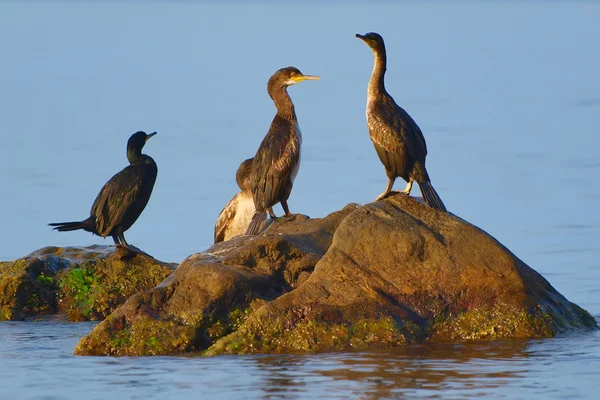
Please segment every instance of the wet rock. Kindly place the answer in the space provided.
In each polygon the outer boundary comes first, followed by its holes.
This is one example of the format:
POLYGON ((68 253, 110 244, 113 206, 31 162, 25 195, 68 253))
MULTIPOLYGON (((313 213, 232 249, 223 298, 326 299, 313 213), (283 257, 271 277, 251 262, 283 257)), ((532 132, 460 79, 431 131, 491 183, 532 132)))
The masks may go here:
POLYGON ((31 317, 64 312, 70 321, 99 320, 106 318, 114 309, 132 295, 156 286, 173 271, 176 265, 162 262, 143 254, 136 254, 124 249, 117 249, 113 246, 104 246, 97 245, 88 247, 46 247, 15 261, 0 263, 0 320, 19 320, 31 317))
POLYGON ((351 205, 322 219, 313 219, 300 215, 277 219, 263 235, 251 237, 241 236, 216 244, 205 252, 192 255, 182 262, 174 273, 156 288, 135 295, 113 313, 78 344, 75 353, 89 355, 144 355, 165 354, 206 349, 218 339, 236 330, 247 316, 263 305, 296 288, 314 268, 326 252, 332 240, 334 231, 343 218, 352 212, 357 206, 351 205))
POLYGON ((355 348, 388 347, 424 341, 443 342, 455 340, 547 337, 570 330, 598 328, 596 321, 585 311, 562 296, 539 274, 529 267, 487 233, 455 216, 437 211, 408 196, 396 195, 388 199, 363 206, 352 205, 323 219, 278 220, 258 237, 239 237, 188 258, 160 287, 135 295, 78 344, 75 354, 118 355, 162 354, 187 351, 203 351, 205 355, 328 351, 355 348))

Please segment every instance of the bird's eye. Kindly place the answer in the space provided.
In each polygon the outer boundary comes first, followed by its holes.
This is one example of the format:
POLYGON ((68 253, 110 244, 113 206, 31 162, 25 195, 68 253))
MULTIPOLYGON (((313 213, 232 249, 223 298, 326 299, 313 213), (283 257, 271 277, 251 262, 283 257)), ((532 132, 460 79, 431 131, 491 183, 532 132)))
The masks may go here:
POLYGON ((293 70, 290 75, 293 76, 297 75, 296 74, 293 70))

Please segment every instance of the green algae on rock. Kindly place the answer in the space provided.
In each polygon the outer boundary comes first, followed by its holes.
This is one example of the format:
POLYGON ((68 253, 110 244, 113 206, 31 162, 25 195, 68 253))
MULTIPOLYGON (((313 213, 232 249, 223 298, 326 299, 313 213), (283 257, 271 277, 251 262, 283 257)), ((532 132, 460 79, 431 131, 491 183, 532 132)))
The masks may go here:
POLYGON ((266 353, 314 352, 401 346, 409 343, 508 338, 531 338, 550 337, 566 331, 599 328, 593 317, 558 293, 547 281, 487 233, 457 217, 431 208, 408 196, 398 195, 363 206, 352 205, 323 219, 278 220, 257 237, 241 236, 189 257, 160 287, 135 295, 78 344, 74 354, 115 355, 165 354, 184 351, 201 352, 205 355, 266 353), (143 323, 172 324, 161 330, 146 328, 147 334, 132 336, 139 317, 143 323))
POLYGON ((50 258, 47 262, 43 262, 36 258, 25 258, 11 262, 0 262, 0 321, 13 320, 20 320, 28 317, 53 313, 57 310, 57 300, 56 295, 58 287, 55 277, 58 272, 68 266, 56 258, 50 258))
POLYGON ((173 270, 175 265, 161 262, 145 255, 122 254, 112 246, 102 246, 96 245, 88 247, 46 247, 16 261, 0 263, 0 320, 16 320, 43 315, 58 313, 65 313, 70 321, 96 320, 103 319, 128 298, 139 291, 150 289, 164 280, 173 270))
POLYGON ((278 220, 271 224, 267 232, 257 237, 238 237, 215 245, 205 252, 193 255, 184 260, 172 275, 156 288, 135 295, 78 343, 74 354, 87 355, 138 355, 163 354, 185 351, 203 351, 219 339, 239 329, 247 317, 268 302, 297 287, 305 274, 310 274, 331 243, 334 231, 342 219, 354 210, 354 205, 320 219, 307 219, 301 216, 278 220), (130 332, 139 332, 138 325, 148 326, 154 324, 168 323, 168 329, 161 331, 162 336, 139 335, 135 336, 130 332), (159 347, 149 345, 153 337, 164 343, 159 347))

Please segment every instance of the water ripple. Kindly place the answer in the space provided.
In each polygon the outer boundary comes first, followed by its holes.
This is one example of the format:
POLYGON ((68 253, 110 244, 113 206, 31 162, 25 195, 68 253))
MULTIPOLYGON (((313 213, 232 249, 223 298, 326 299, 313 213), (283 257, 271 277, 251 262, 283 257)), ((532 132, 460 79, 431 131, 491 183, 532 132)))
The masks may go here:
POLYGON ((546 340, 475 342, 452 344, 431 344, 365 352, 301 355, 223 356, 210 358, 196 357, 111 358, 95 357, 74 357, 70 354, 78 338, 91 330, 94 323, 75 324, 52 322, 13 322, 0 324, 0 375, 5 383, 3 391, 14 398, 43 399, 100 398, 104 395, 121 398, 182 399, 200 393, 208 397, 264 399, 319 398, 327 399, 348 398, 376 399, 385 398, 467 398, 492 395, 511 399, 517 392, 528 397, 565 396, 572 392, 575 397, 594 394, 593 377, 600 366, 600 333, 566 335, 546 340))

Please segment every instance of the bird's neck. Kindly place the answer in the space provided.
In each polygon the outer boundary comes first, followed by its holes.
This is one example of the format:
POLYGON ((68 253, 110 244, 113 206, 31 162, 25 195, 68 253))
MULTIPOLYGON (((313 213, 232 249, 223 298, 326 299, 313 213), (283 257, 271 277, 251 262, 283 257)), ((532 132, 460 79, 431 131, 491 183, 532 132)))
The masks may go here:
POLYGON ((251 186, 249 180, 245 180, 244 183, 239 186, 242 192, 250 192, 251 190, 251 186))
POLYGON ((294 106, 288 93, 286 87, 280 87, 270 92, 270 94, 276 107, 278 115, 290 121, 296 121, 296 117, 295 110, 294 106))
POLYGON ((248 174, 247 176, 241 177, 236 176, 236 182, 241 191, 245 191, 250 190, 250 175, 248 174))
POLYGON ((143 154, 142 155, 141 149, 128 149, 127 153, 127 157, 130 164, 132 165, 137 164, 152 163, 154 162, 152 158, 147 155, 143 154))
POLYGON ((385 50, 381 51, 374 51, 374 65, 368 88, 369 95, 379 95, 385 93, 384 78, 386 70, 386 62, 387 64, 386 54, 385 50))

